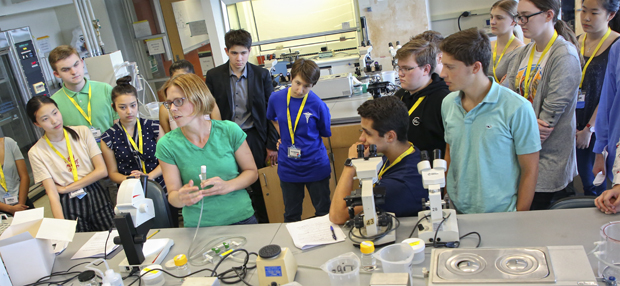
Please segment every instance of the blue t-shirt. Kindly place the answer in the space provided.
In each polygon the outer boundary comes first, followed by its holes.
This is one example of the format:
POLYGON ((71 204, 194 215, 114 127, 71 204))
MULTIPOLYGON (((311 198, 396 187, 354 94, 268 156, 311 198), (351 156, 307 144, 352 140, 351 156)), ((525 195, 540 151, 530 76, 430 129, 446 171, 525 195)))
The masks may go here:
MULTIPOLYGON (((168 133, 158 142, 156 156, 160 160, 169 164, 176 165, 180 173, 182 184, 188 184, 192 179, 195 186, 199 186, 201 166, 207 165, 207 178, 218 177, 227 182, 239 176, 239 168, 234 154, 246 139, 246 134, 238 125, 231 121, 212 120, 212 128, 209 139, 202 149, 187 140, 180 127, 168 133)), ((254 213, 248 193, 244 188, 222 195, 207 196, 202 199, 204 205, 202 218, 200 226, 228 225, 250 218, 254 213)), ((195 227, 198 223, 201 207, 201 201, 193 205, 183 207, 184 227, 195 227)))
MULTIPOLYGON (((413 216, 417 216, 419 211, 423 210, 422 202, 422 198, 428 199, 428 191, 423 187, 422 178, 418 171, 417 166, 420 160, 420 151, 416 149, 415 152, 405 157, 399 162, 385 172, 380 180, 375 187, 382 187, 386 189, 385 204, 377 206, 388 212, 392 212, 398 217, 413 216)), ((384 163, 388 160, 384 155, 383 159, 384 163)))
MULTIPOLYGON (((146 174, 150 173, 159 165, 159 161, 155 156, 157 140, 159 133, 159 120, 140 119, 143 142, 143 155, 132 147, 120 122, 115 124, 102 135, 101 139, 114 153, 117 164, 118 173, 125 175, 130 175, 133 170, 138 170, 142 171, 141 161, 145 163, 146 174)), ((136 144, 139 144, 139 139, 137 136, 138 130, 137 125, 134 128, 134 132, 131 136, 136 144)), ((162 186, 165 191, 166 187, 163 180, 163 176, 159 176, 154 180, 162 186)))
MULTIPOLYGON (((331 170, 328 155, 321 137, 331 137, 331 116, 327 106, 314 92, 310 91, 295 132, 295 147, 301 150, 301 157, 298 159, 288 158, 288 148, 293 145, 288 127, 287 110, 287 95, 289 88, 271 94, 267 111, 267 118, 278 122, 280 127, 281 143, 278 152, 278 174, 281 181, 294 183, 319 181, 329 177, 331 170)), ((291 98, 290 102, 291 126, 294 127, 298 112, 304 98, 291 98)))
POLYGON ((482 102, 468 112, 462 106, 460 91, 452 92, 443 100, 442 111, 446 140, 450 148, 450 164, 446 181, 446 189, 457 210, 462 213, 482 213, 516 211, 517 195, 521 171, 518 156, 537 152, 541 150, 541 146, 537 121, 532 106, 525 98, 498 84, 489 76, 492 86, 482 102))

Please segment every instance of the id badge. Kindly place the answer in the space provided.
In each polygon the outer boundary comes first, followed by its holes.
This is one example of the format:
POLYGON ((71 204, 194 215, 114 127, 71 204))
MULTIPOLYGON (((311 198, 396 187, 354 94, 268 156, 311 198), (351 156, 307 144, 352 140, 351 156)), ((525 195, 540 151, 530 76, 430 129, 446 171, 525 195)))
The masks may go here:
POLYGON ((301 156, 301 150, 296 147, 294 145, 289 147, 288 148, 288 157, 294 159, 299 159, 301 156))
POLYGON ((18 204, 18 197, 16 196, 11 196, 7 194, 3 198, 5 204, 9 205, 13 205, 18 204))
POLYGON ((581 109, 585 108, 585 102, 586 92, 582 90, 579 90, 577 103, 576 107, 577 109, 581 109))
POLYGON ((90 129, 90 130, 94 137, 97 143, 99 143, 101 140, 102 133, 101 132, 99 129, 91 126, 90 129))
POLYGON ((87 194, 84 190, 83 188, 72 192, 69 194, 70 198, 73 198, 78 197, 78 199, 82 199, 87 194))

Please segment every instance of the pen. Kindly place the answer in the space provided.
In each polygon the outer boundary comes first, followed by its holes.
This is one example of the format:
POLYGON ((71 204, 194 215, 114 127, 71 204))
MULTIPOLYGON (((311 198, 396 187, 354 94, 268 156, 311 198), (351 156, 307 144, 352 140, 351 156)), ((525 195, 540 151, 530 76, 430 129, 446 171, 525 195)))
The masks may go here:
POLYGON ((161 231, 159 230, 155 231, 154 233, 147 237, 147 241, 149 239, 159 232, 161 231))
POLYGON ((330 231, 331 229, 332 236, 334 240, 337 240, 336 234, 335 234, 333 226, 330 226, 330 231))

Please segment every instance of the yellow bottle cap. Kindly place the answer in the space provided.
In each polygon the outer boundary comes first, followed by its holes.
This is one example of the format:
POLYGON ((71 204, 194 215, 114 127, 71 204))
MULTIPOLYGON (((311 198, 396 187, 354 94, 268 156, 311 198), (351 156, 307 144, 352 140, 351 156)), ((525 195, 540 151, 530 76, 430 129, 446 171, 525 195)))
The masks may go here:
POLYGON ((184 254, 180 254, 174 257, 174 264, 177 266, 182 266, 186 264, 187 262, 187 258, 184 254))
POLYGON ((364 254, 368 254, 373 253, 375 249, 374 244, 372 241, 365 241, 360 244, 360 251, 364 254))

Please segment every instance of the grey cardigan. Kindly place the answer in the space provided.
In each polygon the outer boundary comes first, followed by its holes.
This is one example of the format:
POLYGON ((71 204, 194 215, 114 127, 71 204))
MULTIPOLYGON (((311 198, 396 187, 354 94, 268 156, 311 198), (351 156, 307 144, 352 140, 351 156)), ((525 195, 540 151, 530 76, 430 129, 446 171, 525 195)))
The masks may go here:
MULTIPOLYGON (((542 78, 537 87, 536 95, 533 100, 533 107, 537 118, 549 123, 554 129, 541 147, 539 165, 539 173, 535 192, 554 192, 564 189, 578 173, 576 166, 576 144, 575 140, 576 128, 575 111, 579 84, 581 77, 581 66, 577 50, 573 44, 565 40, 562 36, 558 36, 551 48, 543 71, 542 78)), ((519 66, 523 59, 529 57, 534 42, 521 49, 519 53, 511 62, 508 69, 508 75, 503 85, 515 91, 519 90, 515 86, 515 81, 519 66)))

